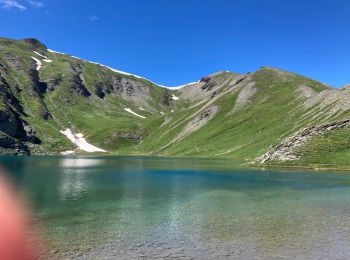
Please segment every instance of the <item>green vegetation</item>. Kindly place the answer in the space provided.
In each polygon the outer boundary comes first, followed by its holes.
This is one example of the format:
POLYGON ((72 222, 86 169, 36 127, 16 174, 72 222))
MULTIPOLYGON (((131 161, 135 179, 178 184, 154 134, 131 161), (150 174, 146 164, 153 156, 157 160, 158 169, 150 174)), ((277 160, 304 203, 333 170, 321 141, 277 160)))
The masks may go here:
MULTIPOLYGON (((349 118, 349 109, 334 109, 338 101, 323 106, 321 99, 309 106, 305 104, 309 97, 302 94, 299 87, 306 87, 316 95, 324 91, 333 90, 329 86, 293 73, 273 68, 262 68, 251 74, 243 75, 227 72, 220 72, 207 77, 197 84, 187 86, 179 90, 170 90, 156 85, 144 79, 115 72, 103 66, 95 64, 66 55, 49 52, 44 45, 32 40, 23 40, 17 41, 1 38, 0 43, 0 71, 3 78, 0 82, 1 92, 0 110, 14 114, 21 120, 26 122, 35 131, 35 135, 41 142, 36 145, 40 153, 55 154, 76 148, 59 130, 70 128, 77 133, 83 133, 87 140, 94 145, 107 150, 108 154, 184 156, 233 158, 245 161, 251 161, 285 138, 305 127, 349 118), (204 115, 206 110, 216 106, 218 110, 214 116, 204 115), (42 68, 36 72, 36 64, 32 56, 42 60, 42 68), (36 51, 53 61, 47 62, 32 51, 36 51), (128 108, 145 118, 141 118, 124 110, 128 108), (194 127, 198 120, 204 120, 198 128, 194 127), (171 95, 176 95, 179 99, 172 99, 171 95)), ((283 165, 348 165, 347 159, 350 151, 349 129, 328 132, 323 136, 315 136, 297 151, 301 159, 297 161, 284 162, 283 165)), ((0 133, 28 144, 32 142, 17 134, 8 132, 5 119, 0 124, 0 133)), ((269 162, 268 165, 282 165, 279 162, 269 162)))
POLYGON ((349 169, 350 147, 350 128, 343 128, 330 131, 322 135, 318 135, 314 136, 303 145, 297 148, 295 152, 300 159, 292 161, 280 162, 272 161, 267 164, 269 166, 300 167, 319 168, 349 169))

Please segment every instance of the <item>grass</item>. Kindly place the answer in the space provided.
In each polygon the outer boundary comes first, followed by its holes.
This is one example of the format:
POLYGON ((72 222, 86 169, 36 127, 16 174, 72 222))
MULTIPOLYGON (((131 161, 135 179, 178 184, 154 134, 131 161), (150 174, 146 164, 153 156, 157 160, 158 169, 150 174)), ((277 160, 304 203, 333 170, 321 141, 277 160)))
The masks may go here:
MULTIPOLYGON (((299 75, 272 68, 263 68, 250 75, 255 82, 256 93, 247 104, 237 111, 232 112, 239 91, 232 91, 214 100, 213 105, 219 106, 219 111, 212 120, 200 129, 176 141, 172 142, 184 128, 203 107, 206 103, 194 105, 192 101, 180 99, 172 102, 168 106, 161 102, 169 91, 146 80, 118 74, 101 66, 73 58, 69 56, 47 52, 44 48, 39 51, 54 62, 44 63, 39 73, 41 81, 60 78, 60 82, 56 89, 42 95, 35 92, 31 78, 26 71, 33 67, 31 56, 34 56, 31 46, 25 42, 0 39, 0 45, 7 46, 0 50, 0 62, 5 65, 8 72, 7 80, 13 94, 21 103, 24 109, 23 119, 31 124, 42 141, 42 147, 48 154, 54 154, 60 151, 74 149, 73 145, 58 131, 69 127, 83 133, 90 143, 107 150, 110 154, 133 155, 151 155, 213 157, 246 160, 252 160, 269 149, 270 146, 278 143, 285 137, 311 124, 319 124, 331 119, 326 116, 332 105, 322 109, 317 104, 310 108, 303 106, 303 100, 297 93, 298 86, 307 86, 318 92, 327 89, 326 85, 299 75), (138 109, 141 105, 129 97, 122 96, 114 92, 101 99, 94 94, 94 85, 98 83, 106 86, 118 76, 131 80, 143 94, 142 101, 148 104, 145 112, 138 109), (85 86, 92 95, 88 97, 73 93, 70 84, 72 64, 79 65, 82 69, 85 86), (114 132, 137 132, 141 134, 141 138, 132 140, 113 136, 114 132), (14 69, 6 62, 8 53, 19 58, 23 70, 14 69), (41 117, 42 112, 46 107, 53 116, 46 121, 41 117), (142 119, 124 111, 126 107, 148 118, 142 119), (19 86, 22 91, 18 94, 14 86, 19 86), (161 116, 160 111, 166 114, 161 116)), ((294 163, 294 165, 323 164, 332 165, 349 164, 346 159, 349 155, 349 146, 348 129, 313 139, 299 151, 304 159, 294 163)), ((216 79, 223 83, 219 86, 220 92, 231 84, 231 79, 238 74, 223 72, 215 75, 216 79)), ((340 120, 349 116, 349 110, 334 114, 333 119, 340 120)), ((0 109, 6 109, 9 105, 0 101, 0 109)), ((179 91, 174 91, 174 95, 179 95, 179 91)), ((287 164, 293 166, 292 162, 287 164)))
POLYGON ((322 135, 313 136, 310 140, 302 146, 297 148, 295 152, 300 159, 294 161, 280 162, 270 162, 269 165, 284 165, 294 167, 305 167, 310 166, 314 168, 345 168, 349 169, 350 147, 350 128, 343 128, 330 131, 322 135))

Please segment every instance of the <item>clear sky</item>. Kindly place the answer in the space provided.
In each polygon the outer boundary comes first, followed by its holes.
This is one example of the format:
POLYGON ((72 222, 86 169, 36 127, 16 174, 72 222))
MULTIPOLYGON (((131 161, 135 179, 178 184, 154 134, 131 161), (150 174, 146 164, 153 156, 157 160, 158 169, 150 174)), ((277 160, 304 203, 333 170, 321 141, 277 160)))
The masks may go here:
POLYGON ((174 86, 194 81, 207 74, 221 70, 227 70, 242 73, 255 71, 261 66, 274 66, 305 75, 337 87, 350 83, 350 0, 172 0, 50 0, 0 0, 0 36, 18 39, 29 37, 35 37, 52 49, 102 63, 118 69, 143 76, 163 85, 174 86))

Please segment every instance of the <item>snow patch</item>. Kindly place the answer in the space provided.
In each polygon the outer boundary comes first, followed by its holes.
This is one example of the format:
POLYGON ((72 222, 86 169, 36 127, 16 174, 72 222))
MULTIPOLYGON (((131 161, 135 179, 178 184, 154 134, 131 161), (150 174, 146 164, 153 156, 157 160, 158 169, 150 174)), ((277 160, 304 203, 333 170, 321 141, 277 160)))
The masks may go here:
POLYGON ((136 113, 129 108, 124 108, 124 110, 132 114, 141 118, 147 118, 143 116, 136 113))
POLYGON ((34 53, 45 59, 49 59, 47 57, 43 55, 36 51, 33 51, 34 53))
POLYGON ((141 107, 139 107, 140 110, 145 111, 145 109, 141 107))
POLYGON ((178 100, 180 98, 174 95, 172 95, 172 99, 174 100, 178 100))
POLYGON ((59 131, 63 134, 73 143, 80 149, 87 152, 105 152, 107 151, 92 145, 88 143, 84 137, 83 139, 83 134, 80 133, 76 134, 73 133, 70 128, 67 128, 67 129, 63 131, 59 131))
MULTIPOLYGON (((34 53, 43 58, 43 61, 49 63, 53 62, 53 61, 49 59, 45 56, 36 51, 33 51, 34 53)), ((32 57, 37 63, 37 69, 38 71, 40 69, 42 65, 41 61, 38 59, 34 57, 32 57), (39 69, 38 68, 39 64, 40 65, 39 69)))
POLYGON ((41 69, 42 65, 41 61, 38 59, 34 57, 30 57, 35 61, 36 61, 37 67, 36 65, 36 70, 39 71, 41 69))
POLYGON ((77 135, 76 133, 76 137, 81 138, 83 138, 83 134, 82 133, 78 133, 77 135))
POLYGON ((163 116, 164 114, 165 113, 160 111, 160 112, 163 116))

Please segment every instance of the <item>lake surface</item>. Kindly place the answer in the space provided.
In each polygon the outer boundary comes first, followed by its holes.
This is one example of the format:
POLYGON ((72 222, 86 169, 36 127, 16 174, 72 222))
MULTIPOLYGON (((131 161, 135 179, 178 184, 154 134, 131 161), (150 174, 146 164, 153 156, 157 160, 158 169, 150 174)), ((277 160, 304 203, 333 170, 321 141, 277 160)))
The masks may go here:
POLYGON ((222 160, 112 157, 1 157, 0 162, 14 178, 18 186, 22 188, 33 205, 35 216, 39 219, 51 247, 50 258, 111 259, 304 259, 350 259, 350 173, 318 173, 297 171, 293 172, 273 170, 243 169, 235 166, 234 162, 222 160))

